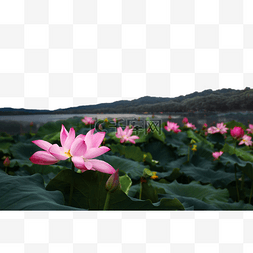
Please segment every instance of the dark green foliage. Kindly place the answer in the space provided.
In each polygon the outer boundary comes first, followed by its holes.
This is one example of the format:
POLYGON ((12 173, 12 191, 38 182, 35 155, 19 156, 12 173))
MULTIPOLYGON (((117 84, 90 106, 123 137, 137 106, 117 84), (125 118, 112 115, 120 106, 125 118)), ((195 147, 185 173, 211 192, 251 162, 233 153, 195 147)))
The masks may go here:
MULTIPOLYGON (((102 160, 119 170, 121 189, 111 194, 108 210, 253 210, 253 206, 248 204, 251 193, 251 183, 253 179, 253 153, 252 147, 234 145, 235 142, 228 131, 226 140, 222 134, 210 134, 206 138, 203 133, 185 128, 178 134, 161 129, 162 135, 158 132, 147 134, 142 131, 138 132, 139 140, 134 144, 129 143, 121 144, 113 131, 108 128, 106 132, 104 144, 112 150, 94 159, 102 160), (212 153, 221 150, 225 153, 215 162, 212 153), (195 141, 197 151, 192 151, 191 140, 195 141), (239 188, 237 193, 237 183, 239 188)), ((74 127, 76 134, 86 134, 92 128, 84 126, 80 117, 65 121, 60 121, 48 123, 41 127, 36 135, 32 134, 10 136, 0 135, 0 156, 9 156, 11 161, 10 167, 6 168, 0 163, 0 209, 7 210, 103 210, 107 193, 105 184, 110 175, 96 171, 88 171, 81 173, 76 169, 72 173, 70 159, 46 166, 32 164, 29 159, 35 152, 41 149, 30 141, 42 139, 54 144, 60 144, 60 132, 62 123, 69 132, 70 127, 74 127), (72 180, 72 174, 74 179, 74 188, 71 206, 68 206, 70 195, 70 187, 72 180)), ((240 126, 246 129, 241 123, 232 121, 227 123, 228 127, 240 126)))

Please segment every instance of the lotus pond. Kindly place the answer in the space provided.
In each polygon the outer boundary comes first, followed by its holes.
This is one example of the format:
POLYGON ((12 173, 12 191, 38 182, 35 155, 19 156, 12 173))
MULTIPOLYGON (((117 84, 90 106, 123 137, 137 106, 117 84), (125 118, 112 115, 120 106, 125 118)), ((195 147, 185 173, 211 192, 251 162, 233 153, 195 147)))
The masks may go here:
MULTIPOLYGON (((207 133, 205 128, 195 129, 185 125, 180 126, 177 131, 168 131, 164 123, 157 127, 152 124, 152 119, 147 119, 150 127, 148 130, 135 128, 132 134, 140 137, 133 142, 123 142, 116 136, 117 128, 126 126, 119 121, 107 120, 98 120, 97 122, 85 125, 80 117, 75 117, 71 119, 47 123, 39 128, 36 134, 32 132, 20 135, 10 135, 0 132, 0 210, 130 210, 247 210, 253 210, 252 200, 253 186, 253 150, 252 145, 239 145, 240 141, 232 136, 230 130, 236 126, 242 128, 246 134, 247 126, 235 121, 223 122, 229 130, 225 133, 207 133), (95 127, 94 133, 106 133, 100 147, 106 146, 109 151, 95 158, 112 166, 119 174, 119 187, 111 193, 105 209, 105 203, 108 196, 108 191, 105 187, 111 174, 91 169, 81 170, 74 166, 70 159, 61 160, 49 165, 34 164, 30 159, 34 154, 43 150, 31 141, 41 140, 61 146, 61 134, 62 124, 68 131, 74 127, 76 137, 80 135, 84 136, 95 127), (214 159, 213 152, 222 152, 218 158, 214 159), (6 163, 7 156, 10 162, 6 163)), ((252 137, 252 132, 247 135, 252 137)))

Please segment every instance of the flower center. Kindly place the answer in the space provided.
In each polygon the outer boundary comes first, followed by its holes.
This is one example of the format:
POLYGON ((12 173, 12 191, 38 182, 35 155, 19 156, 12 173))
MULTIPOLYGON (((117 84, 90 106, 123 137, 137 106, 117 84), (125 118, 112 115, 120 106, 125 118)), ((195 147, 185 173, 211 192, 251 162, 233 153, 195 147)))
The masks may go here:
POLYGON ((64 152, 65 156, 69 157, 68 158, 72 156, 70 153, 70 150, 67 151, 69 152, 64 152))

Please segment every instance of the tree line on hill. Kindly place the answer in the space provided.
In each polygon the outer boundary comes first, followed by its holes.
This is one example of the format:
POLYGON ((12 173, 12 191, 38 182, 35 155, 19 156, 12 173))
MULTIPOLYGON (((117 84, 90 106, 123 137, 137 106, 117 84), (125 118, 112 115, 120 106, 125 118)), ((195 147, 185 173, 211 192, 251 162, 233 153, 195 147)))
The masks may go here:
POLYGON ((64 114, 111 113, 142 113, 146 112, 150 113, 165 112, 163 113, 196 111, 203 112, 218 112, 241 111, 253 111, 253 90, 247 87, 243 90, 223 89, 214 91, 210 89, 200 92, 196 92, 183 96, 173 98, 155 97, 146 96, 131 101, 123 100, 110 103, 105 103, 94 105, 81 106, 51 111, 47 110, 28 110, 24 109, 2 108, 0 110, 0 115, 42 114, 64 114))

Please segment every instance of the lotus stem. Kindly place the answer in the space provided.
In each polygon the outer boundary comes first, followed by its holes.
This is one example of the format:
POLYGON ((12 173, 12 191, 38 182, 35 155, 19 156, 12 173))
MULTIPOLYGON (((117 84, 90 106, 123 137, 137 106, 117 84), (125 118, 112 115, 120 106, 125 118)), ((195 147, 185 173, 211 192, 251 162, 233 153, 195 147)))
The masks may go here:
POLYGON ((245 175, 243 171, 242 173, 242 177, 241 186, 241 190, 243 190, 244 186, 244 181, 245 175))
POLYGON ((142 180, 140 183, 140 189, 139 198, 141 201, 142 193, 142 180))
POLYGON ((251 186, 251 191, 249 199, 249 204, 251 204, 251 199, 253 191, 253 180, 251 186))
POLYGON ((187 161, 189 162, 190 150, 190 146, 188 146, 188 157, 187 161))
POLYGON ((236 175, 236 164, 234 165, 235 169, 235 174, 236 188, 237 191, 238 203, 240 199, 239 194, 238 185, 238 181, 236 175))
POLYGON ((69 202, 69 206, 71 206, 72 199, 74 186, 74 167, 75 169, 74 164, 72 161, 72 173, 71 182, 70 193, 69 202))
POLYGON ((106 199, 105 202, 103 210, 106 211, 104 210, 108 210, 109 205, 110 195, 111 194, 110 191, 107 191, 106 199))
POLYGON ((234 150, 234 154, 235 154, 236 148, 236 140, 235 142, 234 150))

